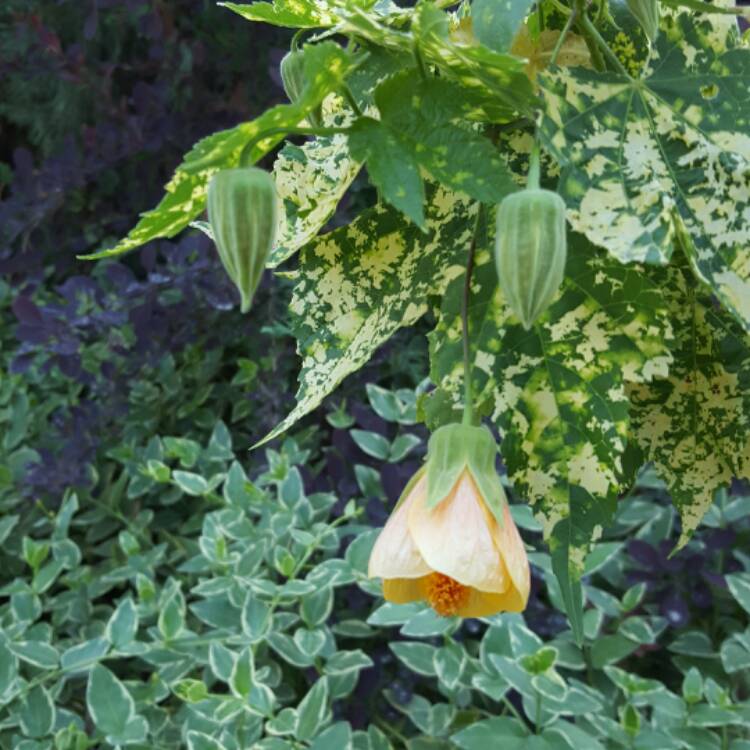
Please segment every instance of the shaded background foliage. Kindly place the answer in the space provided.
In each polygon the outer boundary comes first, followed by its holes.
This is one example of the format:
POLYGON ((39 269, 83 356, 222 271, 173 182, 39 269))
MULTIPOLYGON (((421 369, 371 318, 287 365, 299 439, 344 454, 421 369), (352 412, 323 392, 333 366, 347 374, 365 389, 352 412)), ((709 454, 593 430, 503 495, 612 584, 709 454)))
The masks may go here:
MULTIPOLYGON (((592 739, 538 735, 539 747, 728 747, 730 723, 735 750, 747 750, 750 649, 747 633, 749 600, 729 591, 726 575, 750 570, 750 502, 744 485, 722 498, 688 548, 669 559, 680 526, 660 484, 647 474, 622 503, 616 525, 599 544, 585 581, 587 643, 580 653, 572 643, 546 553, 532 553, 533 588, 525 625, 517 618, 442 623, 422 609, 378 606, 376 585, 364 580, 367 545, 424 455, 426 430, 418 421, 420 381, 428 367, 422 329, 401 333, 301 426, 279 451, 246 451, 289 410, 295 387, 294 357, 285 319, 286 281, 266 278, 251 316, 239 315, 237 296, 206 237, 196 233, 152 244, 118 262, 82 263, 74 257, 126 232, 134 215, 155 203, 180 157, 199 137, 253 116, 283 96, 277 72, 289 35, 267 26, 247 27, 211 2, 37 2, 6 0, 0 14, 0 339, 3 375, 0 385, 0 490, 2 562, 0 669, 0 746, 36 750, 54 730, 56 748, 106 746, 107 720, 85 714, 86 669, 105 662, 116 682, 98 671, 106 691, 124 683, 149 724, 149 747, 229 748, 257 741, 264 716, 283 745, 266 740, 266 748, 307 747, 319 733, 332 733, 313 747, 344 747, 354 728, 357 748, 485 747, 486 738, 535 727, 524 680, 502 686, 498 665, 511 658, 541 680, 546 671, 533 665, 545 641, 557 649, 556 666, 567 680, 584 679, 603 704, 583 724, 592 739), (255 658, 259 684, 273 687, 280 711, 270 720, 260 694, 258 713, 243 729, 210 718, 220 703, 205 702, 204 689, 223 697, 242 695, 240 685, 188 642, 194 636, 212 639, 239 663, 242 637, 255 637, 245 614, 229 625, 219 618, 249 606, 228 571, 249 578, 264 607, 280 590, 288 591, 270 628, 278 637, 260 641, 255 658), (333 717, 313 715, 311 732, 300 728, 302 701, 321 680, 326 675, 333 717), (131 601, 138 612, 132 644, 112 641, 112 632, 131 601), (288 642, 307 645, 325 637, 321 660, 302 663, 288 642), (312 549, 297 589, 290 587, 285 549, 296 566, 312 549), (53 698, 57 707, 50 727, 34 722, 53 698), (335 606, 317 602, 310 587, 322 583, 335 606), (629 683, 614 667, 664 684, 629 683), (671 705, 674 732, 655 735, 668 712, 671 705), (523 712, 523 723, 482 726, 523 712), (259 544, 263 555, 254 563, 246 558, 259 544)), ((542 539, 533 519, 518 508, 525 538, 538 550, 542 539)), ((368 189, 358 182, 346 201, 368 201, 368 189)), ((580 712, 573 700, 562 721, 580 712)))
POLYGON ((228 14, 210 2, 146 3, 139 0, 35 3, 12 0, 4 4, 0 24, 2 153, 5 194, 2 217, 2 251, 6 257, 14 240, 34 256, 49 248, 59 263, 126 229, 131 219, 157 197, 181 155, 201 136, 254 115, 284 94, 279 87, 268 87, 269 67, 287 35, 268 29, 253 36, 251 55, 247 51, 247 33, 228 20, 228 14))
MULTIPOLYGON (((18 321, 14 333, 20 344, 7 364, 31 386, 29 411, 36 418, 34 448, 44 460, 20 478, 28 493, 57 494, 65 487, 86 484, 95 452, 119 441, 118 427, 136 395, 143 411, 152 415, 143 428, 155 428, 153 414, 164 419, 166 402, 180 397, 164 384, 132 388, 133 380, 159 368, 165 352, 182 357, 194 346, 214 353, 214 370, 222 365, 222 349, 249 340, 250 323, 237 317, 227 326, 216 326, 217 314, 234 309, 236 296, 206 238, 196 236, 152 245, 122 262, 99 268, 74 258, 107 238, 122 234, 133 217, 156 199, 183 152, 203 135, 254 115, 284 95, 275 72, 288 35, 270 28, 253 36, 251 54, 247 52, 247 32, 229 21, 228 15, 211 2, 29 2, 12 0, 0 12, 0 271, 9 283, 2 300, 18 321)), ((188 387, 206 388, 212 374, 208 362, 201 380, 188 387)))

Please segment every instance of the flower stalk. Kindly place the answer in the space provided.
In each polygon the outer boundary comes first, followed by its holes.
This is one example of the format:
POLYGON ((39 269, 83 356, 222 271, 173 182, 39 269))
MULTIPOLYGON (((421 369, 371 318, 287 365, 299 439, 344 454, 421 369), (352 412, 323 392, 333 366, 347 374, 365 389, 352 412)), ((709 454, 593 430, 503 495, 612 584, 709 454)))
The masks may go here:
POLYGON ((478 235, 483 216, 484 206, 480 203, 478 209, 468 253, 461 309, 463 349, 464 387, 464 406, 462 424, 467 425, 472 425, 474 420, 473 407, 473 393, 471 381, 472 366, 470 356, 470 347, 468 313, 468 308, 471 291, 471 286, 478 235))

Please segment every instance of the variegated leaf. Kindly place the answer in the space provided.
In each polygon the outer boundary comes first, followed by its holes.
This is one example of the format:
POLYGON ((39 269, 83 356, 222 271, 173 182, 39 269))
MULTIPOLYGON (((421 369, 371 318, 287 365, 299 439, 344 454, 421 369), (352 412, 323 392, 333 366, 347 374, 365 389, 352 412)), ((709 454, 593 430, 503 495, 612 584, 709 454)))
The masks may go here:
MULTIPOLYGON (((275 106, 253 121, 214 134, 200 141, 187 155, 165 188, 166 194, 156 208, 144 214, 130 233, 113 248, 83 257, 93 259, 120 255, 154 239, 172 237, 181 231, 204 210, 209 179, 218 171, 238 166, 242 151, 262 132, 274 128, 292 128, 332 90, 338 86, 349 69, 350 63, 346 52, 333 42, 324 42, 311 48, 307 54, 316 73, 298 103, 275 106)), ((270 151, 283 137, 283 133, 277 133, 261 140, 252 146, 249 160, 252 164, 270 151)))
POLYGON ((562 166, 559 189, 569 207, 568 217, 574 228, 624 262, 667 263, 677 234, 689 236, 691 261, 697 273, 746 328, 750 329, 750 142, 750 49, 734 48, 731 22, 680 13, 664 17, 658 44, 640 80, 580 69, 562 70, 540 76, 545 100, 541 129, 544 144, 562 166))
POLYGON ((348 375, 366 363, 378 347, 400 328, 415 323, 427 310, 427 297, 442 293, 450 280, 461 274, 462 264, 471 236, 474 207, 467 200, 440 187, 433 187, 429 192, 426 214, 426 232, 422 232, 393 208, 379 206, 365 212, 351 224, 317 238, 301 252, 299 270, 291 304, 299 352, 303 358, 296 408, 262 442, 277 436, 314 408, 348 375))
POLYGON ((243 3, 223 2, 218 4, 238 14, 247 20, 267 23, 279 26, 293 28, 306 28, 329 27, 336 23, 335 11, 337 3, 330 0, 273 0, 273 2, 263 2, 243 3))
MULTIPOLYGON (((666 343, 672 335, 657 287, 650 283, 637 266, 623 266, 588 244, 582 236, 574 234, 561 293, 531 331, 525 331, 502 301, 489 249, 478 252, 470 308, 470 335, 474 352, 473 385, 479 403, 491 404, 492 416, 502 434, 501 451, 516 489, 536 510, 552 548, 567 546, 573 578, 581 575, 586 548, 610 519, 622 479, 622 459, 628 428, 628 407, 624 381, 645 381, 665 375, 671 358, 666 343)), ((443 388, 459 393, 462 379, 460 305, 463 277, 453 280, 446 293, 438 326, 431 336, 432 379, 443 388)))
MULTIPOLYGON (((274 165, 273 173, 281 205, 278 238, 267 265, 272 268, 276 267, 313 238, 332 216, 339 202, 361 168, 361 163, 351 158, 346 135, 339 134, 329 137, 319 137, 300 146, 288 144, 280 152, 274 165)), ((348 124, 351 118, 340 97, 330 96, 324 103, 323 115, 326 126, 342 127, 348 124)))
POLYGON ((684 545, 711 504, 716 490, 729 484, 732 477, 750 478, 750 339, 731 317, 717 307, 704 289, 698 286, 686 267, 672 266, 654 273, 671 315, 676 337, 673 363, 667 378, 629 386, 631 405, 631 429, 646 460, 652 461, 668 486, 682 519, 682 534, 678 546, 684 545))

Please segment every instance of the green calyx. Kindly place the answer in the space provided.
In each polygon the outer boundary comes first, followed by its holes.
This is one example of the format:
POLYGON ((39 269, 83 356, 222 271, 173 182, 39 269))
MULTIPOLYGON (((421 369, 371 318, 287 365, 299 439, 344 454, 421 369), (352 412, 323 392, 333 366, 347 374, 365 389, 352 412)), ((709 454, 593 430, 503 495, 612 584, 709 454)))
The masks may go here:
POLYGON ((451 424, 441 427, 432 434, 429 443, 426 463, 427 479, 427 508, 434 508, 446 499, 464 470, 469 470, 486 504, 499 523, 503 526, 503 513, 506 497, 495 467, 495 461, 497 454, 497 446, 491 433, 486 427, 461 424, 451 424))
POLYGON ((248 311, 274 243, 277 229, 278 200, 274 180, 270 174, 257 167, 241 167, 217 172, 209 183, 207 198, 208 219, 222 264, 241 295, 241 312, 248 311))

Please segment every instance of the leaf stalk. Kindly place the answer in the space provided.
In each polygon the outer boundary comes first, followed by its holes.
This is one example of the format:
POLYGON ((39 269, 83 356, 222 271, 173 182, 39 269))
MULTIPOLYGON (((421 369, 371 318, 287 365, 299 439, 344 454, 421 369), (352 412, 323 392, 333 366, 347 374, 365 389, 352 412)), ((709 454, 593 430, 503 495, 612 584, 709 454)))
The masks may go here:
POLYGON ((565 39, 570 31, 577 18, 577 8, 574 6, 566 21, 565 25, 558 38, 554 47, 550 61, 550 66, 554 66, 565 39))
POLYGON ((480 202, 477 214, 468 253, 461 310, 463 350, 464 386, 464 407, 462 423, 466 425, 472 425, 474 420, 473 405, 473 392, 471 380, 472 368, 470 357, 470 346, 469 333, 468 310, 477 241, 480 226, 484 211, 484 206, 480 202))
POLYGON ((579 22, 586 36, 591 39, 604 55, 617 72, 630 79, 632 77, 601 35, 596 27, 587 16, 585 12, 582 12, 579 22))

